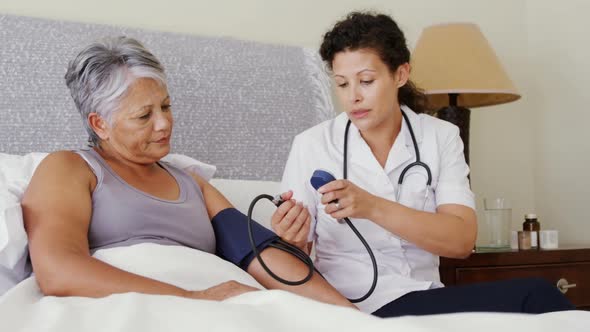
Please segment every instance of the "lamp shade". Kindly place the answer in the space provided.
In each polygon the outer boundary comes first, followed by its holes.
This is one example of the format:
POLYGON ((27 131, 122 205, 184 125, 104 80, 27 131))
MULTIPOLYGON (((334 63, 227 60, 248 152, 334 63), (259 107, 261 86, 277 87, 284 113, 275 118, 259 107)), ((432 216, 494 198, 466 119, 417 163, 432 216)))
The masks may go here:
POLYGON ((449 105, 449 94, 457 94, 457 105, 468 108, 500 104, 518 100, 520 96, 487 40, 483 35, 477 25, 469 23, 450 23, 427 27, 423 32, 417 43, 413 53, 411 78, 416 85, 424 90, 428 99, 428 109, 435 110, 449 105))

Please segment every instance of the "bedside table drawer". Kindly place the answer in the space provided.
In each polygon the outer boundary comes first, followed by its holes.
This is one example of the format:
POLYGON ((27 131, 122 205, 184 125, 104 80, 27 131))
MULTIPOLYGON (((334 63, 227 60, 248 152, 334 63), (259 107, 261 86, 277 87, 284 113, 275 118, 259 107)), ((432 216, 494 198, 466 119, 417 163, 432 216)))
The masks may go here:
POLYGON ((521 265, 490 267, 468 267, 456 268, 455 273, 455 280, 457 285, 471 283, 492 281, 515 278, 540 277, 544 278, 556 286, 559 279, 566 279, 568 284, 576 284, 576 286, 568 289, 565 295, 576 307, 590 307, 590 263, 581 263, 552 264, 540 265, 521 265))

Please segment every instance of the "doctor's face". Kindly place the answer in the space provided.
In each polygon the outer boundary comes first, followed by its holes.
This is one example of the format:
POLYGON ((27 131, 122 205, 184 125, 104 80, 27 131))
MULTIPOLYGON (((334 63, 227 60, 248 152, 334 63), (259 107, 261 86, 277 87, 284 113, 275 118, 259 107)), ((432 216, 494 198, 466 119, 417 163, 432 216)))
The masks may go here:
POLYGON ((398 76, 390 71, 389 67, 385 64, 375 52, 369 49, 362 49, 353 51, 345 51, 336 54, 332 63, 332 69, 336 86, 336 94, 348 117, 361 132, 376 129, 395 117, 394 110, 399 108, 399 103, 397 98, 399 81, 398 76))

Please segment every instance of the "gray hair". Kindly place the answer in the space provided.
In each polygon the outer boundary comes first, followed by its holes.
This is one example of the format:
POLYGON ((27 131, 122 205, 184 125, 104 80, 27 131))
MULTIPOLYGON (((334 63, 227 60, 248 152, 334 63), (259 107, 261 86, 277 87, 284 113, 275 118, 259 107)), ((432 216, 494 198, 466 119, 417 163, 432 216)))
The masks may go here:
POLYGON ((166 78, 163 67, 156 57, 145 48, 141 43, 134 39, 122 36, 113 38, 108 38, 95 42, 83 49, 69 65, 65 77, 66 83, 77 108, 81 115, 84 126, 89 135, 89 146, 99 146, 100 139, 90 126, 88 119, 89 113, 96 113, 112 125, 112 114, 119 109, 119 104, 129 87, 138 78, 151 78, 166 87, 166 78))

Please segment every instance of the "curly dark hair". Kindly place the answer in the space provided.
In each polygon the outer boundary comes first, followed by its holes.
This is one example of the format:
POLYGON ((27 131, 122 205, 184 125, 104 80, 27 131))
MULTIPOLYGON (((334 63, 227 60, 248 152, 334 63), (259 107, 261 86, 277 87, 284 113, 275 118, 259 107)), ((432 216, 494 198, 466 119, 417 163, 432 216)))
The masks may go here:
MULTIPOLYGON (((393 73, 397 70, 399 66, 410 61, 410 52, 407 46, 404 34, 394 20, 387 15, 370 12, 352 12, 343 19, 335 24, 333 28, 324 35, 320 50, 320 55, 331 71, 335 54, 345 51, 353 51, 361 49, 370 49, 376 52, 382 61, 388 66, 389 70, 393 73)), ((398 99, 401 104, 405 104, 417 113, 425 113, 426 98, 422 91, 417 88, 410 80, 398 90, 398 99)))

